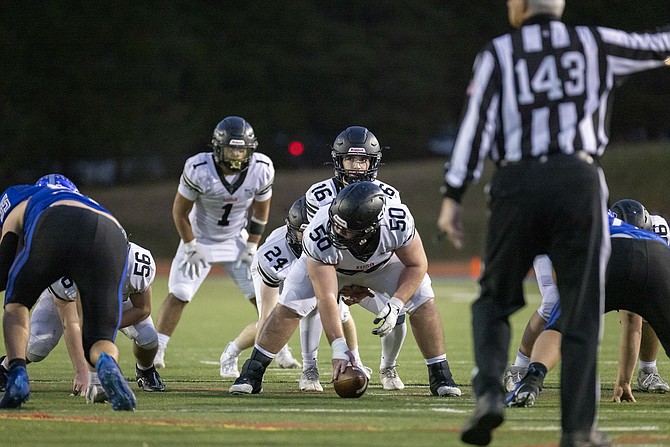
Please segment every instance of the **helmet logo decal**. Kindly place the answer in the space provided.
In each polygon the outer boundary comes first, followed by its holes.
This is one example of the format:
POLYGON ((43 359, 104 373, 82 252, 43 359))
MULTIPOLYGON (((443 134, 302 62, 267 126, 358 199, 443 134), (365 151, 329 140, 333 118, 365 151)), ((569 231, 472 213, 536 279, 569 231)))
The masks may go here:
POLYGON ((234 146, 239 145, 243 146, 246 144, 244 140, 236 139, 231 139, 229 143, 230 146, 234 146))
POLYGON ((367 155, 365 148, 359 147, 352 147, 348 149, 348 154, 356 154, 367 155))
POLYGON ((348 227, 347 221, 343 219, 339 216, 337 214, 333 214, 332 216, 332 220, 333 220, 335 224, 342 228, 347 229, 348 227))

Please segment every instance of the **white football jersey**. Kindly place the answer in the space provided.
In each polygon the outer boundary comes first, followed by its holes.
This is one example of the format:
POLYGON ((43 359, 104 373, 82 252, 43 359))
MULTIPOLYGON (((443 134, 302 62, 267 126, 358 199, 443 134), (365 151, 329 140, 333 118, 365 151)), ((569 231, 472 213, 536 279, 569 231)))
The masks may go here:
POLYGON ((347 250, 339 249, 333 246, 329 238, 327 229, 329 220, 328 207, 321 207, 305 231, 302 239, 304 253, 309 257, 325 264, 334 265, 339 273, 352 274, 373 270, 387 262, 393 255, 395 250, 409 244, 413 239, 415 232, 415 225, 413 217, 407 207, 403 203, 390 201, 386 203, 383 210, 379 229, 380 235, 379 242, 373 254, 364 260, 358 259, 347 250))
MULTIPOLYGON (((153 257, 150 251, 131 242, 128 256, 128 260, 123 288, 123 301, 127 300, 131 294, 142 293, 149 289, 155 278, 156 272, 156 265, 153 257)), ((48 289, 53 296, 62 300, 71 301, 76 300, 78 290, 75 283, 68 278, 64 277, 53 283, 48 289)))
MULTIPOLYGON (((318 209, 331 203, 335 198, 337 194, 344 186, 333 177, 329 179, 315 183, 307 190, 306 195, 307 213, 309 221, 313 219, 318 209)), ((393 187, 374 179, 373 183, 380 187, 387 196, 387 204, 389 201, 401 203, 399 191, 393 187)))
POLYGON ((658 215, 651 215, 652 231, 664 239, 666 243, 670 245, 669 234, 669 229, 668 222, 662 216, 658 215))
POLYGON ((270 233, 263 244, 258 248, 256 256, 257 266, 257 270, 261 278, 266 285, 270 287, 279 287, 286 278, 291 266, 297 258, 296 255, 290 247, 286 238, 287 228, 285 225, 276 229, 270 233))
POLYGON ((253 153, 248 168, 235 176, 219 177, 211 152, 202 152, 188 159, 185 164, 177 192, 187 199, 195 202, 189 216, 195 237, 203 243, 215 243, 238 237, 248 224, 248 212, 254 200, 263 201, 270 199, 275 172, 273 164, 270 158, 260 153, 253 153))

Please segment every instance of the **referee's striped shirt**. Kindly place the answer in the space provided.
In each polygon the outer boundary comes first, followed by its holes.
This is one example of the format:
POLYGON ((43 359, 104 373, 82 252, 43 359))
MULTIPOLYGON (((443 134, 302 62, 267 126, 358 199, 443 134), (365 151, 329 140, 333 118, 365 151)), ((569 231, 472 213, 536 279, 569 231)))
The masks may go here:
POLYGON ((477 56, 472 79, 467 91, 468 99, 460 128, 445 176, 446 186, 445 195, 459 201, 468 183, 479 180, 487 154, 494 162, 511 162, 559 153, 570 154, 581 150, 598 157, 603 153, 609 138, 610 93, 618 77, 662 66, 670 54, 670 33, 631 33, 602 27, 570 26, 548 16, 535 16, 523 24, 521 28, 493 39, 477 56))

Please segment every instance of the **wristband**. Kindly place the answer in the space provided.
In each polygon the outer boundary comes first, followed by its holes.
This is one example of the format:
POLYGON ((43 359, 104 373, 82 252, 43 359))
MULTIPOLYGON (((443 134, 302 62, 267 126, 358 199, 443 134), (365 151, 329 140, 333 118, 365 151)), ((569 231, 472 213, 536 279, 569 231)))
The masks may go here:
POLYGON ((389 300, 389 304, 395 305, 400 309, 402 309, 405 305, 405 303, 400 299, 394 296, 389 300))
POLYGON ((249 229, 249 234, 258 235, 262 235, 265 229, 267 222, 268 221, 263 221, 256 218, 252 216, 250 220, 249 229))
POLYGON ((190 253, 196 251, 197 247, 197 242, 195 238, 189 242, 185 242, 184 245, 184 250, 186 253, 190 253))
POLYGON ((332 352, 332 358, 334 359, 349 360, 349 356, 347 355, 347 351, 349 351, 346 341, 343 337, 335 339, 331 344, 332 352))

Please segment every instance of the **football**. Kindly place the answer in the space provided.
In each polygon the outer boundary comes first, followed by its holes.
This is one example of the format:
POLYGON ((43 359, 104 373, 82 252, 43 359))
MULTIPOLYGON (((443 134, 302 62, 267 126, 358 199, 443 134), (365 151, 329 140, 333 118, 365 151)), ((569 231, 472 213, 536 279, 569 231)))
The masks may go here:
POLYGON ((338 376, 338 379, 333 382, 334 389, 339 396, 343 398, 357 398, 362 396, 366 391, 368 384, 368 379, 363 370, 358 367, 347 366, 346 370, 338 376))

